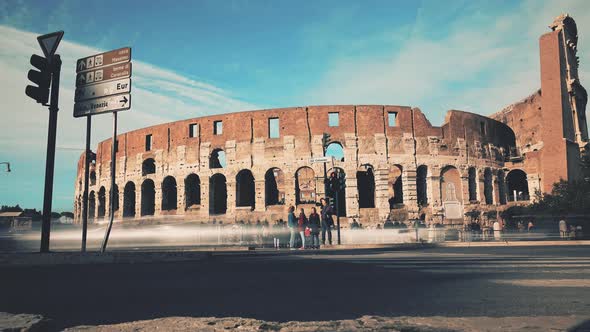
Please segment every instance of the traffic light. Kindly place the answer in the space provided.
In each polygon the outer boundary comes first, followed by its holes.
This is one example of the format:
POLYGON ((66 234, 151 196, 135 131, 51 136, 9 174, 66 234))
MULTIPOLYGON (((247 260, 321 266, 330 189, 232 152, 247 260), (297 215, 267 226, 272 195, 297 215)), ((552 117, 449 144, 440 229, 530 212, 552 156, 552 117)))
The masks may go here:
POLYGON ((325 149, 328 145, 330 143, 330 139, 331 135, 327 133, 323 133, 322 142, 323 148, 325 149))
POLYGON ((328 196, 332 197, 333 199, 336 195, 336 194, 338 191, 339 184, 338 179, 335 172, 331 172, 328 184, 328 189, 329 191, 328 196))
POLYGON ((30 63, 38 70, 31 69, 28 73, 28 77, 31 82, 36 84, 38 86, 31 85, 27 85, 25 92, 27 96, 37 101, 36 103, 47 104, 49 97, 49 92, 51 77, 51 68, 47 59, 35 54, 33 54, 30 59, 30 63))
POLYGON ((346 183, 345 174, 341 172, 338 174, 339 190, 344 190, 346 187, 346 183))

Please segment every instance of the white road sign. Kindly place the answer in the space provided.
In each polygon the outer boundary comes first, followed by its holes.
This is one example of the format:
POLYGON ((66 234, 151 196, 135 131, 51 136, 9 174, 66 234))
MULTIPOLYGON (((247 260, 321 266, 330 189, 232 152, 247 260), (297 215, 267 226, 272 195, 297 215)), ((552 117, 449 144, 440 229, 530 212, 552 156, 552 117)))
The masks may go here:
POLYGON ((75 94, 75 102, 79 102, 85 100, 123 93, 129 93, 131 90, 131 79, 129 78, 113 81, 82 87, 76 89, 75 94))
POLYGON ((74 117, 80 117, 84 116, 110 112, 117 111, 126 110, 130 109, 131 105, 131 97, 129 93, 124 94, 116 95, 79 102, 74 104, 74 117))
POLYGON ((309 161, 311 163, 328 163, 333 161, 333 157, 331 156, 327 157, 320 157, 310 158, 309 161))

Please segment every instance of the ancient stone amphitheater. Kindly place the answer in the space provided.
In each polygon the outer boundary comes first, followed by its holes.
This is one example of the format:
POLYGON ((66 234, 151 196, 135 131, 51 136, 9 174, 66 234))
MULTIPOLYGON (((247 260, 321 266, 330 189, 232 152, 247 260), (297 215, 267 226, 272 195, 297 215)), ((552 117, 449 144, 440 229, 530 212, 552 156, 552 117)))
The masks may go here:
MULTIPOLYGON (((473 209, 495 211, 534 199, 534 192, 548 192, 555 180, 578 178, 580 150, 588 141, 585 111, 587 96, 577 77, 576 47, 577 29, 572 18, 562 14, 552 25, 552 31, 540 37, 541 90, 489 117, 455 110, 448 111, 441 127, 432 126, 419 108, 387 105, 340 105, 282 108, 217 115, 167 123, 118 135, 116 158, 115 217, 125 220, 152 218, 206 221, 273 220, 286 217, 286 207, 293 205, 307 210, 324 196, 324 164, 328 173, 337 168, 346 175, 346 188, 339 193, 341 215, 347 218, 359 218, 363 224, 382 223, 389 216, 396 219, 423 218, 428 221, 462 225, 465 213, 473 209), (324 156, 323 133, 331 134, 331 142, 324 154, 335 157, 328 163, 310 163, 311 158, 324 156)), ((91 159, 89 201, 89 219, 107 218, 109 205, 111 140, 100 142, 91 159)), ((79 159, 75 193, 75 216, 80 221, 83 195, 84 155, 79 159)))

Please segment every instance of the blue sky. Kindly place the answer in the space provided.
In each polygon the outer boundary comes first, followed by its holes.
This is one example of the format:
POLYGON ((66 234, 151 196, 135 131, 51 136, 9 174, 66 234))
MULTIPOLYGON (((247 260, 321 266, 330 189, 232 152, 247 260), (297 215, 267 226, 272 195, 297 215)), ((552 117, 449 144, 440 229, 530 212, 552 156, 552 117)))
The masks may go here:
MULTIPOLYGON (((177 1, 165 3, 160 1, 32 1, 2 0, 0 4, 0 71, 4 73, 0 81, 0 97, 4 102, 0 127, 0 161, 11 161, 13 171, 9 174, 0 172, 0 203, 40 208, 42 204, 47 118, 47 112, 24 95, 29 55, 34 52, 41 54, 34 36, 58 30, 66 31, 59 52, 64 60, 59 119, 54 198, 54 210, 71 210, 77 159, 84 145, 84 119, 72 119, 73 74, 77 58, 125 46, 133 47, 133 109, 120 115, 120 132, 162 122, 203 115, 262 108, 327 104, 392 104, 420 107, 434 125, 441 125, 447 109, 459 109, 489 115, 539 89, 538 38, 557 15, 567 11, 577 20, 580 37, 579 48, 581 84, 589 85, 590 49, 587 45, 590 26, 590 2, 586 1, 414 1, 177 1)), ((93 145, 110 136, 111 117, 104 114, 94 119, 93 145)))

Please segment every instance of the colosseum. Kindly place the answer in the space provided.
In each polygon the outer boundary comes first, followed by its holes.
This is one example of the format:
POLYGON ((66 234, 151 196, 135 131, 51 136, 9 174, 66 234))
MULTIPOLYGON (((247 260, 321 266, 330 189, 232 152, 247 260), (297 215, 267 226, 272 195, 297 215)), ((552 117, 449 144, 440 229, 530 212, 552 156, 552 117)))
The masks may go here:
MULTIPOLYGON (((423 218, 429 221, 459 226, 469 210, 497 211, 516 204, 528 204, 538 193, 549 192, 553 184, 561 179, 573 180, 581 177, 580 153, 589 140, 585 113, 587 94, 578 79, 577 30, 574 20, 569 15, 561 15, 550 25, 551 31, 540 37, 540 90, 488 117, 451 109, 440 127, 432 125, 418 107, 382 105, 340 105, 282 108, 208 116, 162 124, 117 135, 115 203, 115 218, 123 220, 151 218, 203 221, 274 220, 285 218, 287 205, 309 208, 325 196, 324 174, 337 170, 345 174, 346 187, 338 193, 340 204, 338 213, 345 218, 358 218, 364 224, 381 223, 388 217, 404 219, 423 218), (312 163, 310 159, 324 155, 334 157, 330 163, 312 163), (330 134, 330 143, 325 149, 322 141, 324 133, 330 134)), ((112 139, 100 143, 91 156, 88 214, 90 221, 108 217, 112 139)), ((77 222, 81 221, 85 157, 83 153, 79 160, 75 192, 75 213, 77 222)))

